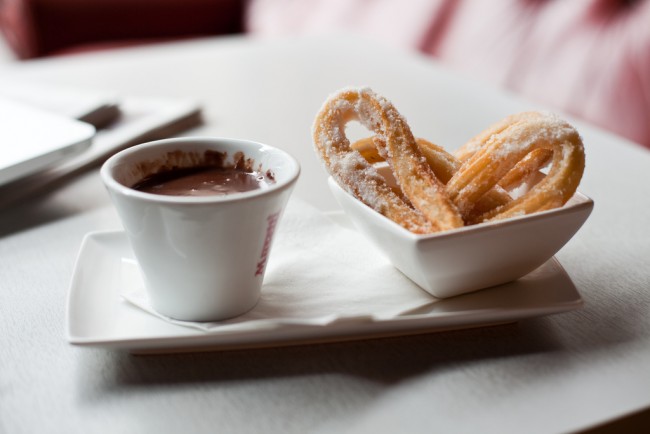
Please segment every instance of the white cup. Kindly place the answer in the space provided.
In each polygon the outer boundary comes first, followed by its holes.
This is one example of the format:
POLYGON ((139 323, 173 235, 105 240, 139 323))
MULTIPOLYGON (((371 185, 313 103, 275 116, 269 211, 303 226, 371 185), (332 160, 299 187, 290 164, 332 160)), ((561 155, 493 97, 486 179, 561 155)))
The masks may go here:
POLYGON ((159 313, 176 319, 190 321, 214 321, 237 316, 253 308, 259 299, 265 268, 270 252, 274 232, 300 171, 298 162, 284 151, 251 141, 225 138, 180 138, 156 141, 132 147, 118 153, 107 160, 101 169, 101 176, 121 220, 141 270, 152 306, 159 313), (147 176, 167 167, 193 167, 204 156, 211 153, 225 153, 228 159, 239 153, 254 162, 254 168, 265 173, 270 172, 274 181, 266 188, 244 192, 200 197, 163 195, 141 192, 130 187, 147 176))

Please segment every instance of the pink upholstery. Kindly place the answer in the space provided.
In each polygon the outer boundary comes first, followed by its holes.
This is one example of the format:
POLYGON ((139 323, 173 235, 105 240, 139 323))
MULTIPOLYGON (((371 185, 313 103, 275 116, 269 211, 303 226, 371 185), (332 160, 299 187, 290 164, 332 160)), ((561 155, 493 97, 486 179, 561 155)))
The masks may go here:
POLYGON ((398 46, 415 48, 438 58, 451 67, 463 72, 513 90, 530 99, 559 109, 650 147, 650 0, 488 0, 411 0, 404 2, 389 0, 251 0, 248 11, 247 31, 263 36, 318 33, 336 30, 358 32, 398 46))

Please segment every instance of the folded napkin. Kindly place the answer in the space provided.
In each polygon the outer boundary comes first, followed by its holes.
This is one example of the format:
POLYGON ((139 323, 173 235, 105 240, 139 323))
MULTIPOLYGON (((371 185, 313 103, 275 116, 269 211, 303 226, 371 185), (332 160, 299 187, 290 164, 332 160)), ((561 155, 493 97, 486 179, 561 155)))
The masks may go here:
POLYGON ((260 300, 252 310, 236 318, 215 322, 192 322, 173 320, 156 312, 151 308, 136 262, 126 260, 122 263, 123 297, 132 304, 169 322, 210 332, 224 330, 293 324, 322 326, 341 321, 369 321, 392 318, 437 301, 392 266, 390 262, 360 234, 337 223, 327 215, 298 199, 291 199, 280 222, 268 264, 260 300))

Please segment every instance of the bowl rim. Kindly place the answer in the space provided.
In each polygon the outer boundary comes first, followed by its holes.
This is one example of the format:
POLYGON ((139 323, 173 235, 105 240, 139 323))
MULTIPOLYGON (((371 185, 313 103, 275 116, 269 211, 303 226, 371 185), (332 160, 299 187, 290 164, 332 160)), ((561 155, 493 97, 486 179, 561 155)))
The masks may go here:
POLYGON ((594 200, 580 191, 576 191, 570 200, 565 205, 561 207, 520 216, 512 217, 501 220, 492 221, 429 234, 417 234, 412 232, 385 216, 376 211, 369 206, 362 202, 346 190, 330 175, 327 180, 331 188, 336 188, 346 196, 350 201, 371 214, 388 229, 403 237, 409 238, 416 242, 423 242, 435 239, 435 240, 497 230, 505 226, 517 226, 527 224, 532 221, 536 221, 548 218, 558 214, 562 215, 583 212, 590 214, 595 204, 594 200))

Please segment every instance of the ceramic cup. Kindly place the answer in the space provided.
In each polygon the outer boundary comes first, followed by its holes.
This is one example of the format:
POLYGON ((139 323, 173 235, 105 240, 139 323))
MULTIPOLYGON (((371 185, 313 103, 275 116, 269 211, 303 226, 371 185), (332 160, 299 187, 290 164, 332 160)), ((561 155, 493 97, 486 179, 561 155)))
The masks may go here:
POLYGON ((299 163, 284 151, 252 141, 223 138, 179 138, 151 142, 129 148, 112 156, 101 168, 101 176, 121 220, 141 270, 152 306, 159 313, 175 319, 190 321, 215 321, 237 316, 253 308, 259 298, 266 264, 269 257, 275 229, 299 175, 299 163), (200 164, 201 156, 216 152, 231 158, 241 152, 257 171, 271 174, 274 181, 266 188, 232 194, 197 197, 160 195, 134 190, 131 186, 165 167, 189 167, 200 164))

